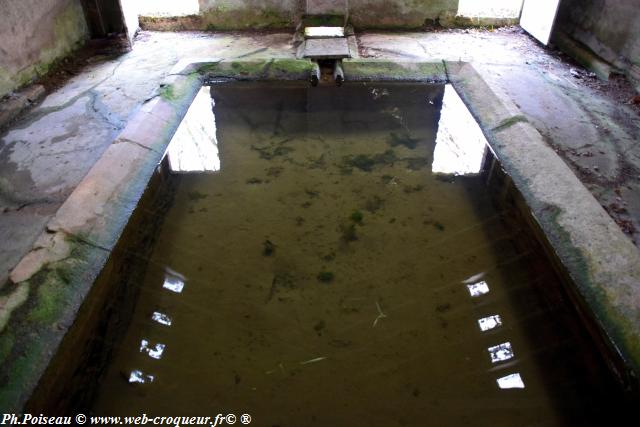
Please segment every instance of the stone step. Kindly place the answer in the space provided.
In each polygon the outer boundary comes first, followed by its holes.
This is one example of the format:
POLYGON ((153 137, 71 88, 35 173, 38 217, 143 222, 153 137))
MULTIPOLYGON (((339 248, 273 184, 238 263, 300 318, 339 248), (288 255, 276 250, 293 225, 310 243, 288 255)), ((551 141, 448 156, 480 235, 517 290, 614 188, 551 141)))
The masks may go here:
POLYGON ((303 56, 304 58, 315 59, 338 59, 351 57, 347 39, 343 37, 344 38, 327 38, 311 39, 305 40, 305 44, 303 56))

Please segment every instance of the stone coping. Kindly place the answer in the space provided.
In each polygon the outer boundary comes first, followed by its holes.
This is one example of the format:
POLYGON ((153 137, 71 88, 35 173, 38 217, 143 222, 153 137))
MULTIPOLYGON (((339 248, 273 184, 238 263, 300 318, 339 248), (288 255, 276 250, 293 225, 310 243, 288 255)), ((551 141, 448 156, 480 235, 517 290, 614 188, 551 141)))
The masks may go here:
MULTIPOLYGON (((308 80, 314 65, 310 61, 279 58, 259 61, 226 60, 202 58, 181 61, 172 70, 153 98, 148 99, 50 221, 32 249, 11 272, 10 282, 0 287, 0 408, 18 413, 23 409, 75 319, 79 309, 121 235, 178 126, 202 84, 217 79, 246 80, 308 80)), ((343 60, 346 81, 386 81, 451 82, 481 126, 495 154, 530 208, 535 219, 597 321, 633 374, 640 366, 640 253, 588 191, 511 101, 497 97, 470 64, 459 62, 399 62, 359 59, 343 60)))

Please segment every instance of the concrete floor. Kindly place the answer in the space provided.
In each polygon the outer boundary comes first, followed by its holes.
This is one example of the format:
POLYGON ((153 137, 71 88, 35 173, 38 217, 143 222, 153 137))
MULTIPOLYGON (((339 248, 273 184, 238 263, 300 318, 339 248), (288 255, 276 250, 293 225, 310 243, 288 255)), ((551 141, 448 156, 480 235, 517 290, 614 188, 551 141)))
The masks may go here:
MULTIPOLYGON (((4 283, 9 271, 31 247, 46 223, 93 165, 144 101, 154 94, 160 82, 179 59, 188 57, 259 58, 296 56, 291 33, 175 33, 141 32, 137 37, 133 50, 123 55, 101 55, 88 58, 81 71, 48 95, 41 104, 24 114, 0 135, 0 240, 0 283, 4 283)), ((430 33, 366 33, 358 35, 361 56, 409 60, 442 59, 472 61, 493 90, 508 95, 574 171, 634 242, 640 243, 640 195, 640 123, 640 118, 636 110, 605 91, 587 73, 540 46, 516 28, 497 31, 462 30, 430 33)))

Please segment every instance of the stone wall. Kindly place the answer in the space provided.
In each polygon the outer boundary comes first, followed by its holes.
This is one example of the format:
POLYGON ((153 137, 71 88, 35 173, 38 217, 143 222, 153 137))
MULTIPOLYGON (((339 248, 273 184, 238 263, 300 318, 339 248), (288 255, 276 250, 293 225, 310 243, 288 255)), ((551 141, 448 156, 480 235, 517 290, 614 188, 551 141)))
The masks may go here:
MULTIPOLYGON (((143 17, 140 24, 145 29, 168 30, 207 30, 281 28, 294 28, 299 18, 305 11, 331 13, 342 10, 341 1, 327 0, 246 0, 199 0, 200 13, 194 16, 165 18, 143 17)), ((456 25, 455 17, 458 7, 458 0, 348 0, 350 21, 359 29, 387 28, 392 29, 410 29, 419 28, 426 24, 432 25, 436 23, 446 26, 456 25)))
POLYGON ((284 28, 293 27, 304 10, 304 2, 299 0, 199 0, 200 11, 198 26, 202 29, 249 29, 272 28, 284 28))
POLYGON ((636 0, 564 0, 560 6, 555 31, 562 31, 594 51, 597 55, 621 69, 636 82, 636 87, 640 88, 640 3, 636 0))
POLYGON ((88 39, 89 34, 80 0, 2 0, 0 27, 0 97, 28 83, 37 77, 47 72, 53 63, 84 43, 88 39))
POLYGON ((425 23, 431 25, 438 23, 444 26, 451 26, 454 22, 458 7, 458 0, 349 0, 349 17, 355 28, 374 28, 409 29, 422 27, 425 23))

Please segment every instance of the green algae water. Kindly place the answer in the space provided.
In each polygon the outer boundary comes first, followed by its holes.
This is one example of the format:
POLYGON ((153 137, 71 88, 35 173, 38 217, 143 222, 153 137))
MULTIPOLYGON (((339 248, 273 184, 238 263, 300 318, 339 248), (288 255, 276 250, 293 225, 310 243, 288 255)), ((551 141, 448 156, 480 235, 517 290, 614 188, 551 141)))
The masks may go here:
MULTIPOLYGON (((209 122, 191 127, 191 132, 210 135, 209 148, 199 147, 200 158, 215 156, 210 172, 174 174, 177 188, 149 259, 141 260, 147 270, 138 295, 134 314, 102 377, 92 412, 99 415, 214 416, 219 413, 251 414, 253 426, 516 426, 601 425, 619 415, 613 384, 569 303, 559 291, 558 279, 533 250, 516 249, 522 230, 505 227, 503 219, 508 213, 493 206, 482 171, 486 148, 471 141, 455 141, 453 128, 469 126, 459 114, 451 114, 453 89, 441 85, 347 84, 341 88, 310 88, 297 84, 217 84, 207 90, 203 113, 209 122)), ((169 159, 173 164, 185 166, 179 159, 169 159)))

